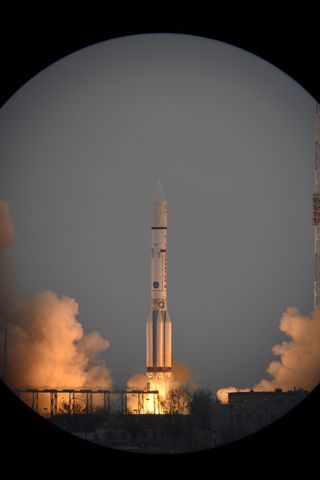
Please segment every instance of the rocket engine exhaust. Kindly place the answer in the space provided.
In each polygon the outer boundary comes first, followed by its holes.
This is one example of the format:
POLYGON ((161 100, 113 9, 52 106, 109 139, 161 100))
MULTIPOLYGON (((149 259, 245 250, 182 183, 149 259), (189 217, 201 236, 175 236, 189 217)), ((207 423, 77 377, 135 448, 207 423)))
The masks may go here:
POLYGON ((151 229, 152 237, 151 262, 151 308, 149 316, 146 323, 146 373, 149 378, 154 379, 163 379, 171 377, 172 367, 172 334, 171 321, 167 311, 167 207, 167 203, 161 183, 158 181, 153 201, 151 229))

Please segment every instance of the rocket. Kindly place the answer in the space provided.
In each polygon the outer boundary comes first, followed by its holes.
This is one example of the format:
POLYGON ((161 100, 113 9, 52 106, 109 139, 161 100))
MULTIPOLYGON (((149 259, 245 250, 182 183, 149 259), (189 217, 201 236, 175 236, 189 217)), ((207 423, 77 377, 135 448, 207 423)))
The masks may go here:
POLYGON ((161 183, 159 181, 156 186, 154 198, 153 197, 151 228, 152 243, 151 247, 151 270, 150 274, 151 288, 151 307, 149 316, 146 323, 146 373, 149 378, 168 378, 171 376, 172 364, 172 334, 171 321, 167 309, 167 203, 161 183))

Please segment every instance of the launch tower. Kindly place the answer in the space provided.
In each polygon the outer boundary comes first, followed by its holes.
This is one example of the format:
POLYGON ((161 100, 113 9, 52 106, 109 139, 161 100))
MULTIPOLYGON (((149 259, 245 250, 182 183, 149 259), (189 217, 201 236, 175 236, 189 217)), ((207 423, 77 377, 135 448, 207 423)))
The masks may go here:
POLYGON ((315 119, 315 167, 314 171, 315 179, 315 190, 312 199, 313 210, 312 221, 314 229, 314 308, 320 307, 320 106, 317 102, 316 106, 315 119))

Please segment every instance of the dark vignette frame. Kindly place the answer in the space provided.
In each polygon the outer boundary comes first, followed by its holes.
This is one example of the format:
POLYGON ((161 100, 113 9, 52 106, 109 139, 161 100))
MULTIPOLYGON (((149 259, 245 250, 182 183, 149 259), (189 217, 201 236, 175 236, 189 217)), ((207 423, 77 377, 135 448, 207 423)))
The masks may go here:
MULTIPOLYGON (((121 475, 126 465, 130 467, 132 475, 148 475, 149 464, 160 473, 169 464, 198 466, 200 475, 227 476, 232 473, 259 475, 269 472, 276 476, 284 466, 287 472, 303 468, 305 474, 308 468, 316 467, 318 452, 317 442, 312 439, 317 434, 320 423, 319 405, 320 393, 319 386, 297 407, 272 425, 257 433, 237 442, 209 451, 171 457, 165 456, 155 458, 141 454, 129 454, 96 446, 61 431, 37 415, 16 398, 4 384, 0 382, 0 427, 3 443, 0 470, 8 467, 16 473, 19 467, 26 474, 34 472, 44 476, 57 470, 63 478, 69 471, 75 473, 88 467, 93 471, 98 468, 102 475, 110 474, 110 468, 116 468, 121 475), (45 461, 45 472, 40 467, 41 461, 45 461), (208 474, 203 470, 209 465, 208 474), (13 455, 17 458, 16 462, 11 459, 13 455), (223 473, 218 472, 220 466, 223 473)), ((320 97, 320 70, 317 66, 317 45, 319 41, 316 19, 293 24, 289 18, 280 25, 269 23, 265 26, 256 20, 248 26, 241 24, 238 28, 217 24, 207 29, 174 27, 122 28, 107 20, 102 26, 95 25, 89 29, 87 24, 68 21, 64 23, 57 21, 50 23, 35 18, 32 22, 28 21, 16 27, 2 29, 0 33, 0 55, 1 61, 0 102, 1 106, 27 81, 50 64, 71 53, 92 44, 121 36, 143 33, 179 33, 203 36, 235 45, 257 55, 275 65, 294 79, 319 101, 320 97)))

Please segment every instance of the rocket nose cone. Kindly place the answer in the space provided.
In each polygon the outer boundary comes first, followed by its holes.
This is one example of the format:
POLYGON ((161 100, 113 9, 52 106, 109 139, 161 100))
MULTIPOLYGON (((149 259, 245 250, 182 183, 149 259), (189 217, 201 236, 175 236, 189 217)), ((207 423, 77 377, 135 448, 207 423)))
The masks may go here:
POLYGON ((158 183, 157 181, 154 191, 153 198, 154 201, 161 201, 165 200, 165 195, 163 187, 160 181, 158 179, 158 183))

